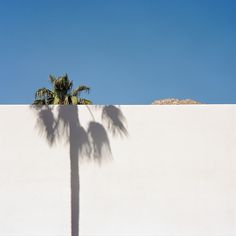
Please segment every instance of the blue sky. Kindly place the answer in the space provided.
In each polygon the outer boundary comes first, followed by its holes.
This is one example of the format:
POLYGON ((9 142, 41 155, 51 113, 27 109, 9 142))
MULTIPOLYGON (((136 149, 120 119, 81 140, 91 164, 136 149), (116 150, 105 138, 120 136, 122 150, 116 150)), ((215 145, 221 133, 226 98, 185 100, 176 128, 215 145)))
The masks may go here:
POLYGON ((76 0, 0 0, 0 61, 1 83, 0 104, 29 104, 33 101, 35 89, 42 87, 49 87, 48 74, 60 75, 67 73, 76 85, 84 84, 92 87, 91 92, 87 97, 97 104, 150 104, 153 100, 170 97, 195 99, 205 103, 236 103, 236 0, 76 0))

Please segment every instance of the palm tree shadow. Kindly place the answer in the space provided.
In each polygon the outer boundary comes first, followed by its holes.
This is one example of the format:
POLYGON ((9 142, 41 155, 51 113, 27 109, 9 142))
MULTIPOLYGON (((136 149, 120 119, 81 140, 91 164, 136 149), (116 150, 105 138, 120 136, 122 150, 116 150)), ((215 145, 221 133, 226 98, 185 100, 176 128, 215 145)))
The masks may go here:
MULTIPOLYGON (((94 161, 101 165, 105 159, 113 157, 108 134, 103 124, 99 123, 94 120, 89 122, 87 130, 80 125, 78 106, 70 105, 61 105, 59 106, 32 106, 36 112, 37 118, 37 122, 36 127, 39 131, 46 139, 49 145, 52 146, 60 139, 65 139, 69 146, 70 166, 71 190, 71 236, 79 236, 79 194, 80 190, 79 167, 79 160, 83 158, 89 161, 94 161)), ((102 117, 106 124, 109 131, 114 135, 120 134, 120 136, 127 135, 128 133, 124 123, 124 117, 120 109, 113 106, 104 106, 102 109, 102 117)))

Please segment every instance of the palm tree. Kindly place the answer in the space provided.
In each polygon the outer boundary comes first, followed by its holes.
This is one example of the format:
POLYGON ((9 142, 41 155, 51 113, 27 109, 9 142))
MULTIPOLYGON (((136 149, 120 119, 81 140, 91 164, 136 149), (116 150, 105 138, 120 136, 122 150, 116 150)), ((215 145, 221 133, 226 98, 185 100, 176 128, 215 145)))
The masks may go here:
POLYGON ((64 75, 57 78, 53 75, 49 75, 49 78, 52 84, 53 88, 53 90, 48 89, 44 87, 37 90, 35 94, 35 99, 33 103, 33 105, 70 105, 89 104, 93 104, 90 100, 83 98, 80 97, 82 91, 89 92, 90 88, 84 85, 82 85, 76 88, 77 89, 72 89, 73 85, 73 82, 69 79, 67 74, 64 75))
MULTIPOLYGON (((105 157, 104 153, 111 158, 112 155, 109 138, 104 125, 96 121, 89 108, 87 107, 92 115, 93 121, 90 121, 87 130, 81 125, 78 113, 78 104, 91 104, 92 102, 86 99, 80 97, 81 91, 89 92, 89 87, 83 85, 72 91, 72 81, 69 80, 67 75, 56 78, 50 75, 50 80, 53 86, 53 90, 52 91, 46 88, 38 89, 35 94, 35 100, 33 105, 46 105, 44 106, 32 106, 36 109, 38 118, 37 121, 37 125, 46 136, 47 140, 51 147, 56 142, 57 138, 61 138, 65 135, 69 145, 70 167, 71 195, 71 236, 79 236, 79 203, 80 184, 79 167, 79 158, 86 157, 97 162, 100 164, 105 157), (47 105, 63 105, 56 108, 58 112, 56 117, 54 114, 54 106, 49 106, 47 105), (72 106, 62 106, 67 104, 72 106)), ((107 125, 107 129, 115 136, 119 134, 121 137, 128 134, 124 124, 125 118, 119 108, 110 105, 102 107, 102 119, 107 125)))
POLYGON ((84 137, 81 141, 82 134, 86 133, 79 123, 78 114, 78 110, 77 105, 82 104, 86 105, 89 104, 93 104, 90 100, 80 97, 82 91, 89 92, 90 88, 84 85, 80 86, 75 89, 72 89, 74 83, 69 79, 67 74, 63 76, 57 77, 50 75, 49 74, 49 78, 52 84, 53 89, 41 88, 36 91, 35 95, 35 99, 32 105, 45 105, 42 109, 39 110, 39 118, 42 122, 46 130, 47 138, 51 146, 55 141, 55 136, 58 131, 58 123, 62 121, 64 128, 69 127, 69 134, 70 154, 71 194, 71 236, 79 236, 79 160, 78 156, 81 151, 83 146, 88 146, 87 141, 84 137), (76 106, 65 107, 67 106, 59 106, 59 116, 57 120, 55 118, 52 112, 52 108, 47 105, 75 105, 76 106), (66 115, 70 111, 70 116, 66 115))

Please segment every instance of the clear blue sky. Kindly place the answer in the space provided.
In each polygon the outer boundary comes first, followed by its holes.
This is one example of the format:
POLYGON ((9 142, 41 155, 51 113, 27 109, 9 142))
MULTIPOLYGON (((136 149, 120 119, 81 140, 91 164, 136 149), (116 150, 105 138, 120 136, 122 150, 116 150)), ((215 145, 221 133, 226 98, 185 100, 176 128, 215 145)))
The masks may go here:
POLYGON ((0 79, 1 83, 0 104, 30 104, 34 97, 35 89, 42 87, 49 87, 48 74, 61 75, 67 72, 75 85, 86 84, 92 88, 91 93, 88 97, 97 104, 149 104, 156 99, 172 97, 181 98, 192 98, 207 103, 236 103, 236 0, 76 0, 0 0, 0 79))

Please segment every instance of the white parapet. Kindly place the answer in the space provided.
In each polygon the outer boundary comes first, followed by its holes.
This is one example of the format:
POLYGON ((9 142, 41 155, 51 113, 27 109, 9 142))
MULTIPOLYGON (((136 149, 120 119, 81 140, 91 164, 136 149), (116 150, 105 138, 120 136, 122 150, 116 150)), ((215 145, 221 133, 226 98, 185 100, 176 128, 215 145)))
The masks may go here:
POLYGON ((73 158, 79 158, 79 236, 236 236, 236 105, 185 105, 173 106, 169 105, 125 106, 91 106, 65 107, 55 106, 37 109, 26 105, 16 106, 0 106, 0 236, 71 236, 71 209, 74 205, 71 201, 71 169, 75 168, 73 158))

